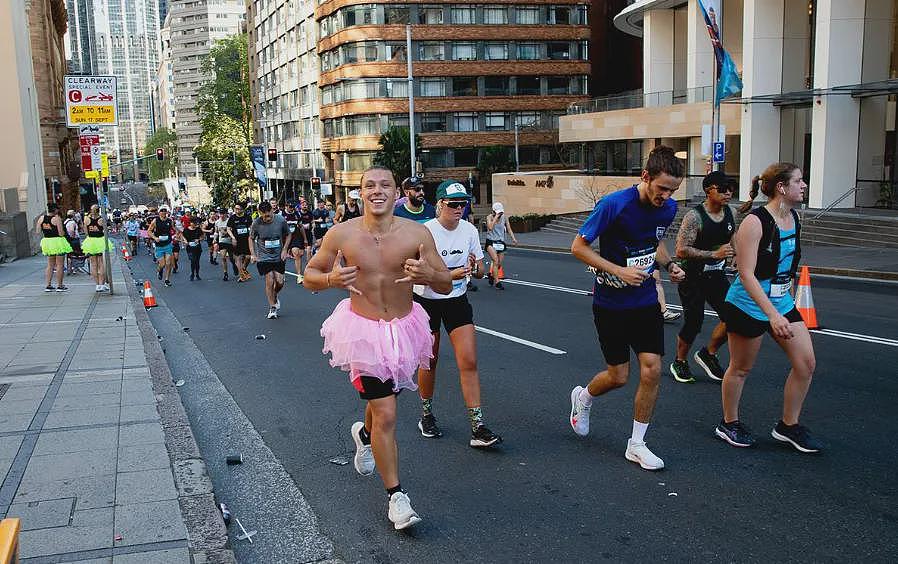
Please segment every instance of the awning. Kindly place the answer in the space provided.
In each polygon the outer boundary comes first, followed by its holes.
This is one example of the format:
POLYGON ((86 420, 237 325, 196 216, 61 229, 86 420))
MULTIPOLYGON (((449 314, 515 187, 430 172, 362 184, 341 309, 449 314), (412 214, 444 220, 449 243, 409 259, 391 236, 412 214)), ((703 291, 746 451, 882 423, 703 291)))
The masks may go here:
POLYGON ((823 96, 846 95, 855 98, 862 98, 898 94, 898 79, 887 80, 821 89, 812 89, 785 93, 753 96, 746 98, 732 98, 721 101, 726 104, 749 104, 764 103, 776 106, 796 106, 809 105, 815 97, 823 96))

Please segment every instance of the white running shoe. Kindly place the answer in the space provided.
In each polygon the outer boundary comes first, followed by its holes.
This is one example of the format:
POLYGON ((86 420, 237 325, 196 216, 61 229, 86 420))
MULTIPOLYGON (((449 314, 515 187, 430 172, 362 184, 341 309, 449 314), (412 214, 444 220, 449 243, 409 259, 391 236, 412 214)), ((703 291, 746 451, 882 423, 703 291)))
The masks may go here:
POLYGON ((364 427, 364 423, 360 421, 355 423, 351 427, 351 435, 356 447, 356 452, 354 458, 354 467, 360 475, 367 476, 373 474, 375 467, 375 460, 370 445, 364 445, 358 432, 364 427))
POLYGON ((280 304, 279 298, 276 298, 276 303, 274 306, 275 309, 279 311, 281 307, 281 302, 280 304))
POLYGON ((301 274, 297 276, 297 283, 298 285, 302 285, 303 284, 304 276, 301 274))
POLYGON ((638 463, 643 469, 650 470, 659 470, 664 468, 664 461, 650 451, 644 442, 637 442, 629 438, 627 448, 625 454, 626 459, 632 462, 638 463))
POLYGON ((580 399, 580 393, 584 388, 580 386, 576 386, 571 393, 571 402, 572 406, 570 416, 570 424, 575 433, 580 436, 587 436, 589 432, 589 418, 591 406, 585 406, 580 399))
POLYGON ((408 495, 403 492, 396 492, 390 497, 389 504, 388 517, 394 525, 394 529, 401 530, 419 523, 421 519, 416 512, 412 509, 408 495))
POLYGON ((267 315, 267 319, 277 319, 278 317, 278 313, 276 308, 274 307, 270 307, 267 315))
POLYGON ((99 292, 103 291, 103 286, 98 284, 96 285, 95 286, 95 292, 99 292))

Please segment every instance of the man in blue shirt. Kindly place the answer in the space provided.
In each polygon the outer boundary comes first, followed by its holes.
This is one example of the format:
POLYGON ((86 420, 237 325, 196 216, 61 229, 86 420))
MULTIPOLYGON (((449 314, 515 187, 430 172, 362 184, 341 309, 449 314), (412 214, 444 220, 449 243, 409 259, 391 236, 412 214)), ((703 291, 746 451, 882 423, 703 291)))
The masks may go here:
POLYGON ((405 179, 402 183, 403 192, 407 200, 403 203, 398 202, 394 210, 394 216, 401 217, 423 223, 435 218, 436 214, 434 206, 430 204, 425 200, 423 183, 419 177, 413 177, 405 179))
POLYGON ((594 320, 607 369, 597 374, 586 387, 577 386, 572 390, 570 423, 575 433, 584 437, 589 431, 589 414, 593 398, 626 384, 629 371, 630 348, 637 354, 640 370, 640 383, 635 396, 633 429, 625 454, 626 458, 648 470, 658 470, 664 467, 664 461, 649 450, 644 439, 658 394, 662 356, 664 352, 663 320, 652 273, 657 267, 666 270, 674 283, 683 280, 686 274, 670 257, 663 241, 667 229, 676 215, 677 204, 671 197, 686 176, 684 166, 670 147, 658 146, 651 151, 639 184, 606 196, 599 201, 573 241, 571 249, 574 256, 596 270, 593 310, 594 320), (599 238, 599 253, 590 245, 599 238))

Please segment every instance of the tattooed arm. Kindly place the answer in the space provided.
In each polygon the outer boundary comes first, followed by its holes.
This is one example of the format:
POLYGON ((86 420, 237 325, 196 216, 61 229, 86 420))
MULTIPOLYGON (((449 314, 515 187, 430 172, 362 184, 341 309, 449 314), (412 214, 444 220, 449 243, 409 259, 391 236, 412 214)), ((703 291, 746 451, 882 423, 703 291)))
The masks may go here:
POLYGON ((701 223, 698 214, 693 208, 685 214, 678 232, 676 246, 676 257, 684 259, 708 259, 713 258, 713 252, 705 250, 698 249, 692 246, 696 241, 701 223))

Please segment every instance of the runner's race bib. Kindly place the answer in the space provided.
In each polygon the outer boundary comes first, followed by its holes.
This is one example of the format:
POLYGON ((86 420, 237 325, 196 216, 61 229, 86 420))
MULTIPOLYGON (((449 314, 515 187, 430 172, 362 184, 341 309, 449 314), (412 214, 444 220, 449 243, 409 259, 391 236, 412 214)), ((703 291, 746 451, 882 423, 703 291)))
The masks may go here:
POLYGON ((266 249, 275 249, 280 247, 282 242, 278 239, 268 239, 264 241, 264 245, 266 249))
POLYGON ((249 229, 245 227, 238 227, 236 231, 237 235, 247 235, 249 231, 249 229))
POLYGON ((158 235, 159 243, 164 244, 168 242, 169 240, 169 235, 158 235))
POLYGON ((791 277, 785 276, 778 276, 771 281, 771 285, 769 295, 772 298, 780 298, 785 296, 790 292, 792 284, 791 277))
POLYGON ((652 252, 632 257, 627 257, 626 262, 626 266, 649 272, 651 272, 654 268, 656 257, 656 252, 652 252))
POLYGON ((231 243, 231 239, 228 237, 220 237, 219 239, 219 243, 222 244, 229 244, 231 243))
POLYGON ((491 244, 496 252, 502 252, 504 251, 506 247, 504 242, 499 241, 495 241, 491 244))
POLYGON ((296 227, 296 223, 289 223, 288 221, 289 232, 292 233, 295 231, 296 227))
POLYGON ((195 247, 199 246, 199 241, 189 241, 188 244, 191 247, 195 247))
POLYGON ((716 271, 720 271, 724 269, 725 265, 725 259, 717 262, 704 265, 703 270, 705 272, 716 271))

